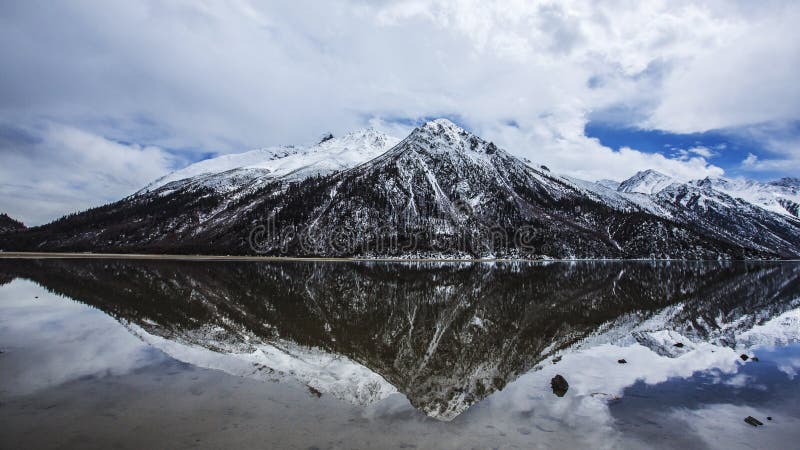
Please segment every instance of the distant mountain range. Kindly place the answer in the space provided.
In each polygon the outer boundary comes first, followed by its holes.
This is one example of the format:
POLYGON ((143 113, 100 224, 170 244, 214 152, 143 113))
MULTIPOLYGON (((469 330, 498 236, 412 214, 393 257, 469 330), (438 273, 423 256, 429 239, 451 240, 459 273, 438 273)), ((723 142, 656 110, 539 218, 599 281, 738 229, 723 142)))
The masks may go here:
POLYGON ((329 136, 310 147, 277 147, 218 157, 196 163, 159 179, 128 198, 41 226, 0 235, 0 248, 7 251, 83 251, 102 252, 316 256, 407 257, 610 258, 735 259, 800 257, 800 179, 787 178, 769 183, 719 178, 683 182, 649 169, 620 183, 610 180, 591 182, 551 173, 549 169, 522 160, 443 118, 421 125, 402 141, 368 128, 342 137, 329 136))

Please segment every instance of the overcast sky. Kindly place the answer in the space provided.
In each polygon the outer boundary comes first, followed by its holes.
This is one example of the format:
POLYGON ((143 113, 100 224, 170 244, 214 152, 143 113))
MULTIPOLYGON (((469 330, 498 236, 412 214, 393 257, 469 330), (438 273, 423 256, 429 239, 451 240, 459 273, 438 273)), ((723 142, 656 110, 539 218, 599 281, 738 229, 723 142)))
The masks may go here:
POLYGON ((638 170, 653 168, 684 179, 726 174, 764 179, 800 174, 800 1, 614 1, 592 2, 546 1, 314 1, 64 1, 0 0, 0 210, 33 225, 126 196, 171 170, 209 156, 278 144, 308 143, 328 131, 338 134, 370 125, 401 136, 425 118, 447 117, 516 154, 549 166, 554 171, 589 179, 624 179, 638 170))

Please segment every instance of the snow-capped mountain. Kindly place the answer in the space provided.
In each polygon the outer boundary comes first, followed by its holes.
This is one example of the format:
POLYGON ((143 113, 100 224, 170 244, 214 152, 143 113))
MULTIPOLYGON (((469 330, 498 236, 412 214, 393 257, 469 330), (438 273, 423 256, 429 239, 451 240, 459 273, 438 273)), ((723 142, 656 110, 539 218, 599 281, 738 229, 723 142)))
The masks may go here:
POLYGON ((800 188, 791 184, 791 178, 768 183, 762 183, 751 180, 718 178, 706 178, 689 183, 699 187, 710 186, 715 190, 726 194, 734 198, 740 199, 769 211, 776 213, 798 217, 798 206, 800 206, 800 188))
POLYGON ((532 167, 505 151, 444 119, 438 119, 418 128, 391 150, 369 162, 323 179, 311 180, 265 204, 271 213, 269 219, 278 230, 303 230, 303 235, 260 242, 260 251, 274 254, 280 248, 292 254, 352 255, 457 254, 490 256, 619 257, 623 255, 678 257, 731 256, 738 251, 729 243, 705 238, 686 227, 652 215, 642 214, 641 208, 618 210, 587 196, 562 178, 532 167), (330 237, 345 234, 344 242, 331 243, 330 237), (394 241, 399 249, 386 247, 394 241), (292 205, 305 205, 299 210, 292 205))
POLYGON ((16 234, 14 239, 0 238, 0 250, 30 250, 292 255, 297 256, 411 256, 543 258, 682 258, 707 259, 797 257, 800 253, 800 220, 791 211, 797 211, 797 191, 790 180, 775 184, 738 184, 718 178, 682 183, 652 170, 641 172, 616 186, 608 181, 599 184, 553 174, 550 170, 518 158, 443 118, 425 123, 400 142, 370 129, 324 140, 308 148, 284 147, 224 156, 192 165, 157 181, 131 197, 16 234))
POLYGON ((786 256, 797 254, 798 249, 797 238, 800 225, 797 215, 798 192, 779 183, 761 183, 749 180, 712 178, 682 182, 653 170, 647 170, 636 174, 614 188, 612 182, 593 183, 564 176, 563 178, 599 201, 621 210, 641 209, 651 214, 691 227, 707 236, 713 236, 726 241, 744 243, 748 246, 766 251, 772 250, 786 256))
MULTIPOLYGON (((766 183, 743 179, 733 179, 721 177, 708 177, 698 180, 693 180, 683 183, 654 170, 645 170, 637 173, 630 178, 620 183, 616 189, 620 192, 627 193, 637 193, 649 195, 656 195, 668 188, 682 185, 686 185, 702 190, 711 189, 715 191, 746 202, 771 212, 798 217, 798 206, 800 206, 800 187, 798 187, 798 179, 788 178, 766 183)), ((613 181, 609 180, 596 182, 606 187, 613 188, 613 181)))
POLYGON ((636 174, 630 178, 620 183, 617 189, 618 191, 628 193, 638 193, 650 195, 657 193, 675 182, 673 178, 651 169, 636 173, 636 174))
POLYGON ((708 234, 732 240, 738 239, 756 247, 773 249, 787 255, 796 252, 799 220, 792 215, 774 213, 740 198, 735 198, 713 187, 710 183, 690 183, 675 185, 657 194, 654 199, 667 207, 671 207, 674 215, 684 222, 690 222, 703 229, 708 234))

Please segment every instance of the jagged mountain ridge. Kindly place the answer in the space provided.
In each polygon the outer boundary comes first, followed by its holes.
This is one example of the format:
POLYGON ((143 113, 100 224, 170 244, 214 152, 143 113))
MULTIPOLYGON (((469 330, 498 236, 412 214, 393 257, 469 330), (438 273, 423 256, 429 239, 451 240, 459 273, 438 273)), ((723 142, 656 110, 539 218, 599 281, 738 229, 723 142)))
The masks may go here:
POLYGON ((673 189, 679 186, 687 186, 699 189, 712 190, 746 202, 771 212, 798 217, 797 212, 800 201, 800 185, 797 178, 787 178, 765 183, 744 179, 733 179, 721 177, 707 177, 702 179, 683 182, 651 169, 644 171, 638 172, 630 178, 621 182, 616 190, 625 193, 637 193, 651 195, 657 195, 666 189, 673 189))
POLYGON ((683 183, 652 170, 638 173, 619 185, 618 193, 604 192, 606 198, 623 202, 627 200, 646 207, 654 214, 671 218, 681 223, 692 224, 702 229, 704 234, 718 237, 724 240, 738 240, 749 243, 750 246, 764 250, 775 250, 787 256, 796 254, 798 246, 798 232, 800 225, 797 214, 800 191, 787 185, 721 178, 708 178, 683 183), (647 196, 642 192, 651 192, 647 196))
POLYGON ((796 257, 800 252, 797 238, 800 220, 789 214, 781 215, 713 191, 714 196, 702 196, 708 186, 697 183, 678 184, 651 170, 613 188, 613 184, 602 185, 555 175, 544 169, 535 168, 447 120, 439 119, 422 125, 395 146, 393 139, 372 131, 351 134, 342 139, 327 139, 312 148, 278 156, 272 151, 265 162, 250 153, 210 163, 203 162, 158 181, 133 196, 23 233, 14 240, 0 240, 0 248, 7 250, 89 251, 291 255, 302 256, 421 256, 601 258, 685 258, 698 259, 796 257), (716 200, 712 209, 706 201, 685 201, 691 198, 716 200), (213 166, 222 172, 203 172, 213 166), (674 192, 679 188, 692 192, 674 192))

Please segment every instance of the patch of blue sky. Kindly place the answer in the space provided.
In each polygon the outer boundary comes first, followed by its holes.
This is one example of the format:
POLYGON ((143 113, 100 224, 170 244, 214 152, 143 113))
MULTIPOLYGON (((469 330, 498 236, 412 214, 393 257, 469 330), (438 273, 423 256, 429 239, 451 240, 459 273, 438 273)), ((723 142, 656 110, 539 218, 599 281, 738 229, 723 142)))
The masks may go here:
POLYGON ((726 176, 746 176, 752 178, 772 178, 773 173, 753 173, 742 166, 742 161, 752 153, 760 158, 770 153, 766 142, 756 139, 752 134, 740 131, 716 130, 700 133, 683 134, 637 128, 604 121, 589 121, 584 130, 586 136, 597 139, 604 145, 617 150, 626 146, 647 153, 659 153, 669 158, 684 159, 694 157, 703 157, 709 162, 725 170, 726 176))

